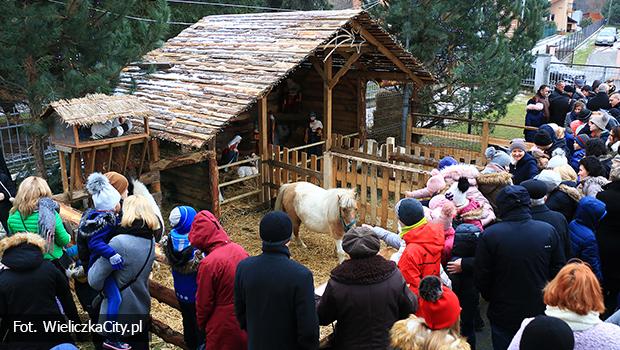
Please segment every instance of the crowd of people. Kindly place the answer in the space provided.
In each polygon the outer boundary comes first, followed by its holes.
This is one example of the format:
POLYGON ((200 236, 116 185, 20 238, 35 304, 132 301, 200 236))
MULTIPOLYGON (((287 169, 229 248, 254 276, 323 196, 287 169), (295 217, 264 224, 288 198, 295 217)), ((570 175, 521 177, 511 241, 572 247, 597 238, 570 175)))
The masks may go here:
POLYGON ((476 330, 481 327, 480 297, 487 301, 493 349, 620 349, 620 270, 615 268, 615 259, 620 253, 620 154, 620 129, 615 118, 620 96, 614 93, 603 108, 603 96, 611 89, 608 85, 568 87, 560 81, 550 97, 544 85, 526 107, 529 121, 538 113, 544 122, 525 133, 525 139, 513 139, 508 149, 490 147, 484 151, 488 162, 483 170, 450 157, 441 158, 424 188, 410 192, 394 206, 399 232, 367 225, 352 227, 343 237, 342 246, 349 258, 332 270, 326 285, 316 288, 311 270, 292 259, 288 246, 294 228, 288 214, 278 211, 268 212, 258 224, 263 253, 253 257, 231 239, 213 213, 186 206, 174 207, 165 223, 151 195, 116 172, 90 174, 86 184, 91 206, 84 211, 75 235, 65 228, 46 180, 35 176, 23 180, 16 192, 1 173, 0 203, 8 210, 0 218, 7 234, 0 242, 0 345, 13 349, 74 349, 77 334, 57 332, 34 334, 14 324, 40 320, 82 324, 70 287, 93 323, 115 325, 89 334, 97 349, 149 349, 150 309, 149 279, 158 241, 171 267, 174 289, 183 320, 183 338, 189 349, 323 349, 464 350, 477 348, 476 330), (330 335, 320 339, 319 326, 334 325, 330 335), (570 106, 559 113, 559 99, 570 106), (588 101, 572 101, 583 95, 588 101))

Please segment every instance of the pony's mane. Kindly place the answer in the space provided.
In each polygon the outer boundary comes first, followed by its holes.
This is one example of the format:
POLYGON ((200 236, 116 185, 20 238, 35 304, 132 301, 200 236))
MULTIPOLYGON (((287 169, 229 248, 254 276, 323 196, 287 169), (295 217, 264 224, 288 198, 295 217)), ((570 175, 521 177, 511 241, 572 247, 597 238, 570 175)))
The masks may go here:
POLYGON ((337 194, 339 197, 339 206, 342 208, 353 208, 357 206, 356 192, 354 189, 342 188, 338 188, 340 189, 335 189, 337 194))

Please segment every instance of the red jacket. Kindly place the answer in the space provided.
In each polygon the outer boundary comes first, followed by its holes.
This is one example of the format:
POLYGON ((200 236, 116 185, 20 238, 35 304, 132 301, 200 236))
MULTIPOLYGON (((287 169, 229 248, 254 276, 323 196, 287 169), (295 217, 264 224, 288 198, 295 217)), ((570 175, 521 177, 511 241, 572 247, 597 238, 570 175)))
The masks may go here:
POLYGON ((208 254, 200 263, 197 276, 196 312, 198 327, 206 332, 206 348, 228 350, 247 349, 247 336, 245 331, 241 330, 234 312, 234 288, 235 272, 239 262, 249 256, 242 247, 232 242, 217 219, 209 211, 201 211, 196 215, 189 234, 189 240, 193 246, 208 254))
POLYGON ((411 291, 418 295, 418 287, 421 279, 426 276, 431 275, 440 276, 440 266, 442 254, 445 239, 443 230, 441 226, 433 223, 429 223, 417 228, 412 229, 403 236, 406 246, 398 264, 400 270, 411 291))

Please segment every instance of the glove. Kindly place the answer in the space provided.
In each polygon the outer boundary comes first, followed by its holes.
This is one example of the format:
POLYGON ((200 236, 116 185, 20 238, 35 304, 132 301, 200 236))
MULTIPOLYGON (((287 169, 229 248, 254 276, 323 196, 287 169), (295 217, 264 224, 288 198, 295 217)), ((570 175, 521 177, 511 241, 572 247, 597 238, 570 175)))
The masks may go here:
POLYGON ((109 258, 109 260, 112 266, 113 270, 122 270, 124 261, 122 257, 117 253, 118 254, 116 254, 109 258))
POLYGON ((67 254, 70 258, 74 258, 78 254, 78 250, 77 245, 73 245, 65 250, 67 254))

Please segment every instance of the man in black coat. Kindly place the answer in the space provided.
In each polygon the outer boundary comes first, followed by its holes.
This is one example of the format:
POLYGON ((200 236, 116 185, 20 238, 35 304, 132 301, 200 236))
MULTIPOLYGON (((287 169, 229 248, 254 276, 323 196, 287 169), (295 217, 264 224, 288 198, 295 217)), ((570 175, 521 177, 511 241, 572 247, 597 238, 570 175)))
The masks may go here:
POLYGON ((598 86, 596 95, 589 100, 586 106, 589 110, 594 111, 598 111, 602 109, 605 110, 609 110, 611 107, 608 94, 609 86, 603 83, 598 86))
POLYGON ((566 262, 555 229, 547 223, 532 219, 530 212, 530 197, 524 186, 508 186, 501 190, 497 197, 499 222, 490 226, 482 233, 476 251, 474 275, 474 281, 481 294, 490 303, 487 314, 491 324, 493 346, 495 350, 505 350, 518 330, 524 318, 536 316, 543 313, 545 309, 542 291, 547 282, 553 278, 566 262))
POLYGON ((58 307, 57 298, 71 298, 71 294, 67 279, 50 261, 42 259, 45 248, 45 241, 41 236, 31 233, 19 233, 0 240, 0 251, 2 266, 0 274, 0 348, 15 349, 47 350, 58 344, 67 343, 73 343, 69 335, 60 331, 52 332, 45 331, 43 322, 53 323, 58 327, 67 322, 58 307), (26 325, 32 321, 31 328, 18 325, 26 325))
POLYGON ((567 113, 570 112, 571 102, 571 98, 564 92, 565 84, 563 81, 556 82, 554 91, 550 94, 549 98, 549 102, 550 122, 559 125, 564 125, 564 123, 567 113))
POLYGON ((616 120, 620 120, 620 93, 615 93, 610 96, 609 100, 611 108, 608 112, 611 116, 613 116, 616 120))
POLYGON ((520 184, 527 189, 531 199, 531 213, 534 220, 542 221, 548 223, 555 228, 565 257, 568 259, 573 257, 571 243, 568 231, 568 223, 565 217, 560 213, 549 209, 545 203, 548 191, 548 187, 546 183, 539 180, 531 179, 520 184))
POLYGON ((311 271, 302 265, 290 259, 290 253, 287 246, 292 234, 292 222, 286 213, 274 211, 265 215, 260 223, 259 232, 262 242, 262 255, 247 258, 238 264, 235 279, 235 313, 242 329, 247 330, 248 338, 248 348, 252 350, 285 349, 317 349, 319 345, 319 327, 315 303, 313 277, 311 271))
POLYGON ((561 213, 565 218, 568 223, 573 220, 579 200, 583 196, 577 188, 577 183, 572 181, 562 181, 559 186, 547 194, 546 205, 550 210, 561 213))
POLYGON ((606 207, 607 213, 601 222, 596 234, 603 277, 603 284, 606 311, 609 315, 618 307, 617 298, 620 292, 620 269, 618 269, 618 260, 620 256, 620 168, 614 167, 610 174, 610 183, 604 186, 602 191, 597 194, 596 198, 605 203, 606 207))
POLYGON ((320 325, 328 325, 337 320, 332 347, 340 350, 351 349, 362 350, 387 349, 390 344, 390 329, 395 322, 406 318, 417 310, 417 301, 394 262, 377 255, 381 246, 379 238, 375 236, 370 228, 359 227, 350 229, 343 237, 343 249, 351 258, 333 269, 325 290, 317 306, 320 325))

